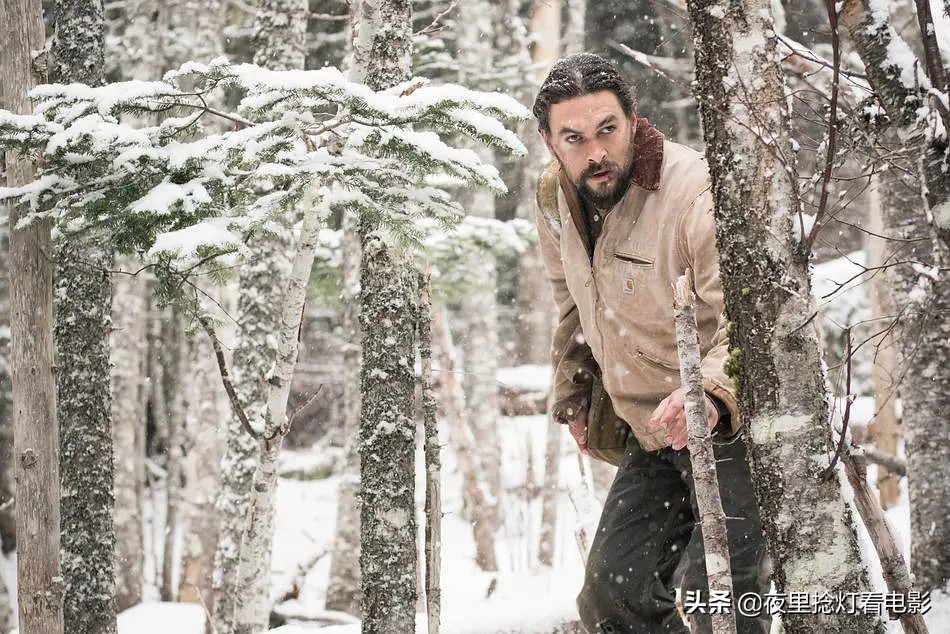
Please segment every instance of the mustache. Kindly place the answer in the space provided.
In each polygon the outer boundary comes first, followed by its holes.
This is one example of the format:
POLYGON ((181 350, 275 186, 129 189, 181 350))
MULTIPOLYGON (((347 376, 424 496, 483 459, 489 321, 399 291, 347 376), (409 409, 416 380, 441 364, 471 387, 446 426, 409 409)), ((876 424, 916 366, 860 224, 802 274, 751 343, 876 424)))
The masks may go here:
POLYGON ((590 164, 584 171, 581 176, 583 178, 588 178, 601 171, 609 170, 615 173, 619 173, 620 167, 618 164, 611 161, 605 161, 595 164, 590 164))

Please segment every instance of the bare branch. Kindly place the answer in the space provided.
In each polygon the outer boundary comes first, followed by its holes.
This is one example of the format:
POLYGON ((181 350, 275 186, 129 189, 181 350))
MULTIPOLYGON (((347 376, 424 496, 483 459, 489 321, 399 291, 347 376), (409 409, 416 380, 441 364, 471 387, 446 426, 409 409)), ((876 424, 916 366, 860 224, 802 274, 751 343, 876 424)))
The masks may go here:
POLYGON ((440 24, 441 20, 457 7, 459 0, 454 0, 447 8, 435 16, 432 22, 427 26, 418 32, 413 35, 415 36, 428 35, 441 29, 442 27, 440 24))
POLYGON ((222 380, 233 410, 245 430, 256 440, 261 440, 261 435, 253 429, 245 411, 238 398, 230 376, 222 345, 216 334, 209 318, 200 314, 197 319, 211 340, 222 380))

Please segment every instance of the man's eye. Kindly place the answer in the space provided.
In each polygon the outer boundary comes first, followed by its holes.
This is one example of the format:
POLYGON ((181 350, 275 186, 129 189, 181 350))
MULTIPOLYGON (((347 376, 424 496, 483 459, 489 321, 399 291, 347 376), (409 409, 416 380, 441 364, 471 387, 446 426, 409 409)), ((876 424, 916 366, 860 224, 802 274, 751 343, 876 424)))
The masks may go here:
POLYGON ((574 144, 580 140, 580 135, 573 134, 566 137, 565 136, 565 141, 570 144, 574 144))
POLYGON ((616 130, 616 126, 612 125, 608 125, 601 129, 601 133, 605 134, 609 134, 616 130))

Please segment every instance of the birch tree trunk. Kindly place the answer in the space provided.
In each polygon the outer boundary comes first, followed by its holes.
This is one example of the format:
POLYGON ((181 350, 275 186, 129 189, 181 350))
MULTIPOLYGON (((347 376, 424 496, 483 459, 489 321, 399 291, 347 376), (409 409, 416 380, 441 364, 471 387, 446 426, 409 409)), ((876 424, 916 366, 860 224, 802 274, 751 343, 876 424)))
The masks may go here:
MULTIPOLYGON (((918 116, 918 109, 925 105, 926 93, 918 76, 920 64, 908 51, 909 56, 893 57, 891 50, 906 49, 907 45, 892 27, 889 16, 888 4, 878 5, 869 0, 845 0, 840 11, 841 22, 847 29, 866 68, 868 81, 887 112, 905 146, 919 150, 919 175, 923 185, 924 199, 929 212, 928 217, 944 247, 950 247, 950 178, 944 168, 947 141, 936 131, 947 130, 948 107, 932 95, 929 116, 923 119, 918 116)), ((925 57, 923 65, 936 92, 947 91, 947 74, 937 49, 927 50, 927 44, 937 45, 933 40, 935 29, 930 16, 919 14, 925 47, 925 57)), ((925 3, 919 3, 918 9, 930 6, 925 3)))
POLYGON ((342 611, 356 616, 360 615, 360 524, 361 502, 358 494, 360 486, 360 465, 358 440, 360 415, 360 369, 361 365, 359 309, 360 238, 356 230, 357 219, 349 213, 344 220, 343 266, 341 300, 343 307, 343 329, 346 342, 343 353, 344 391, 344 455, 338 495, 337 520, 325 609, 342 611))
MULTIPOLYGON (((415 383, 413 372, 415 321, 415 279, 408 254, 390 246, 373 220, 363 219, 360 231, 362 249, 360 302, 362 335, 360 446, 361 466, 361 508, 362 632, 414 632, 417 572, 414 459, 415 441, 414 399, 415 383)), ((354 49, 355 71, 374 91, 390 87, 411 77, 412 35, 411 4, 408 0, 363 0, 358 15, 358 33, 354 49)))
MULTIPOLYGON (((496 375, 498 366, 498 314, 495 290, 497 286, 496 264, 492 255, 473 250, 467 254, 466 279, 468 289, 461 302, 461 313, 464 317, 461 345, 465 371, 463 381, 468 423, 474 436, 474 447, 477 452, 477 477, 484 485, 485 494, 477 505, 471 498, 470 521, 479 524, 490 537, 476 542, 476 560, 483 570, 496 571, 498 567, 494 540, 500 525, 501 467, 501 450, 497 427, 499 412, 496 375)), ((458 8, 460 28, 459 40, 460 84, 471 84, 470 76, 492 63, 491 41, 481 35, 491 32, 491 5, 483 0, 469 0, 458 8)), ((465 193, 462 203, 468 215, 494 219, 495 207, 494 194, 486 190, 465 193)), ((489 159, 490 149, 473 148, 484 160, 489 159)))
MULTIPOLYGON (((228 430, 228 443, 222 463, 222 491, 217 504, 221 517, 218 549, 215 558, 215 626, 219 634, 230 634, 266 621, 267 585, 250 569, 262 563, 261 556, 270 564, 270 547, 266 552, 244 553, 242 545, 254 516, 252 512, 252 484, 258 476, 268 481, 271 469, 275 468, 278 446, 264 446, 249 436, 236 418, 232 417, 228 430), (240 587, 244 576, 253 580, 253 587, 240 587), (260 593, 263 586, 263 596, 249 596, 253 591, 260 593)), ((234 376, 240 401, 253 418, 260 418, 267 409, 268 393, 265 376, 278 353, 274 333, 279 326, 278 308, 281 303, 281 280, 287 279, 286 263, 287 239, 262 240, 253 248, 253 255, 244 266, 239 277, 238 325, 239 333, 234 355, 234 376)), ((273 70, 303 68, 307 7, 304 0, 264 0, 255 23, 255 40, 258 46, 254 61, 273 70)), ((251 539, 273 539, 259 531, 251 539)), ((269 570, 261 576, 269 577, 269 570)))
MULTIPOLYGON (((63 590, 60 562, 59 428, 57 423, 52 354, 52 249, 49 222, 37 221, 24 228, 15 228, 23 210, 18 205, 9 205, 10 240, 11 346, 15 472, 17 506, 19 631, 23 634, 63 634, 62 594, 63 590)), ((28 91, 46 80, 46 55, 33 56, 45 46, 41 3, 37 0, 3 0, 0 4, 0 41, 4 41, 5 51, 0 60, 0 107, 21 115, 31 112, 28 91)), ((31 182, 35 176, 32 163, 20 154, 5 153, 7 185, 13 187, 31 182)))
MULTIPOLYGON (((107 247, 93 240, 61 238, 56 245, 57 274, 54 343, 58 353, 57 400, 61 447, 60 466, 62 503, 61 532, 65 630, 79 634, 108 634, 116 631, 114 556, 115 551, 112 429, 110 391, 110 315, 112 286, 109 271, 114 261, 107 247)), ((52 82, 102 85, 104 69, 104 20, 101 0, 63 0, 54 4, 55 33, 52 41, 50 77, 52 82)))
MULTIPOLYGON (((779 592, 869 592, 867 574, 859 551, 850 510, 842 495, 840 464, 833 477, 822 479, 821 472, 828 466, 832 441, 825 382, 816 332, 810 325, 808 254, 793 238, 792 224, 800 210, 793 156, 788 135, 783 81, 777 63, 769 2, 765 0, 745 0, 714 11, 704 2, 687 0, 694 35, 697 81, 694 92, 700 103, 715 200, 717 235, 726 312, 733 326, 730 364, 739 392, 756 491, 775 570, 774 579, 779 592)), ((884 626, 870 615, 784 615, 784 624, 788 632, 881 632, 884 626)))
POLYGON ((950 405, 950 392, 933 387, 950 384, 950 286, 944 278, 950 259, 950 180, 944 171, 945 143, 932 139, 918 120, 917 108, 924 104, 917 87, 908 85, 889 51, 904 44, 890 26, 887 12, 874 11, 862 0, 847 0, 840 14, 865 65, 869 82, 891 118, 899 147, 924 150, 921 155, 912 152, 906 165, 910 174, 917 176, 917 182, 901 182, 897 176, 881 190, 884 201, 884 222, 887 232, 901 242, 895 246, 899 264, 886 270, 900 317, 897 345, 902 376, 900 388, 907 457, 908 486, 911 504, 911 568, 922 590, 942 588, 950 581, 950 527, 944 519, 950 514, 950 477, 937 477, 950 459, 950 421, 945 414, 950 405))
MULTIPOLYGON (((681 385, 685 395, 684 405, 688 436, 688 448, 697 507, 700 515, 699 522, 702 535, 710 595, 718 592, 733 596, 733 588, 725 516, 720 495, 718 476, 709 425, 701 368, 700 347, 696 322, 695 301, 691 271, 687 269, 686 273, 677 280, 674 290, 674 316, 681 385)), ((730 611, 711 614, 711 621, 714 634, 736 633, 736 615, 730 611)))

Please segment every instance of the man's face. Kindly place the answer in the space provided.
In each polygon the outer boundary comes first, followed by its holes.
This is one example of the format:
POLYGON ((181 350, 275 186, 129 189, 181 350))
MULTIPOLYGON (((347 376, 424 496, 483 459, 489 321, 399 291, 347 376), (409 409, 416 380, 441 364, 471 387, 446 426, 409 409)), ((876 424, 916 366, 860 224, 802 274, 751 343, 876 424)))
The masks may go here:
POLYGON ((624 115, 620 101, 612 91, 599 91, 551 105, 549 118, 550 132, 542 131, 542 136, 550 151, 555 155, 582 196, 599 208, 609 208, 618 202, 627 190, 633 155, 631 145, 636 126, 636 117, 624 115))

